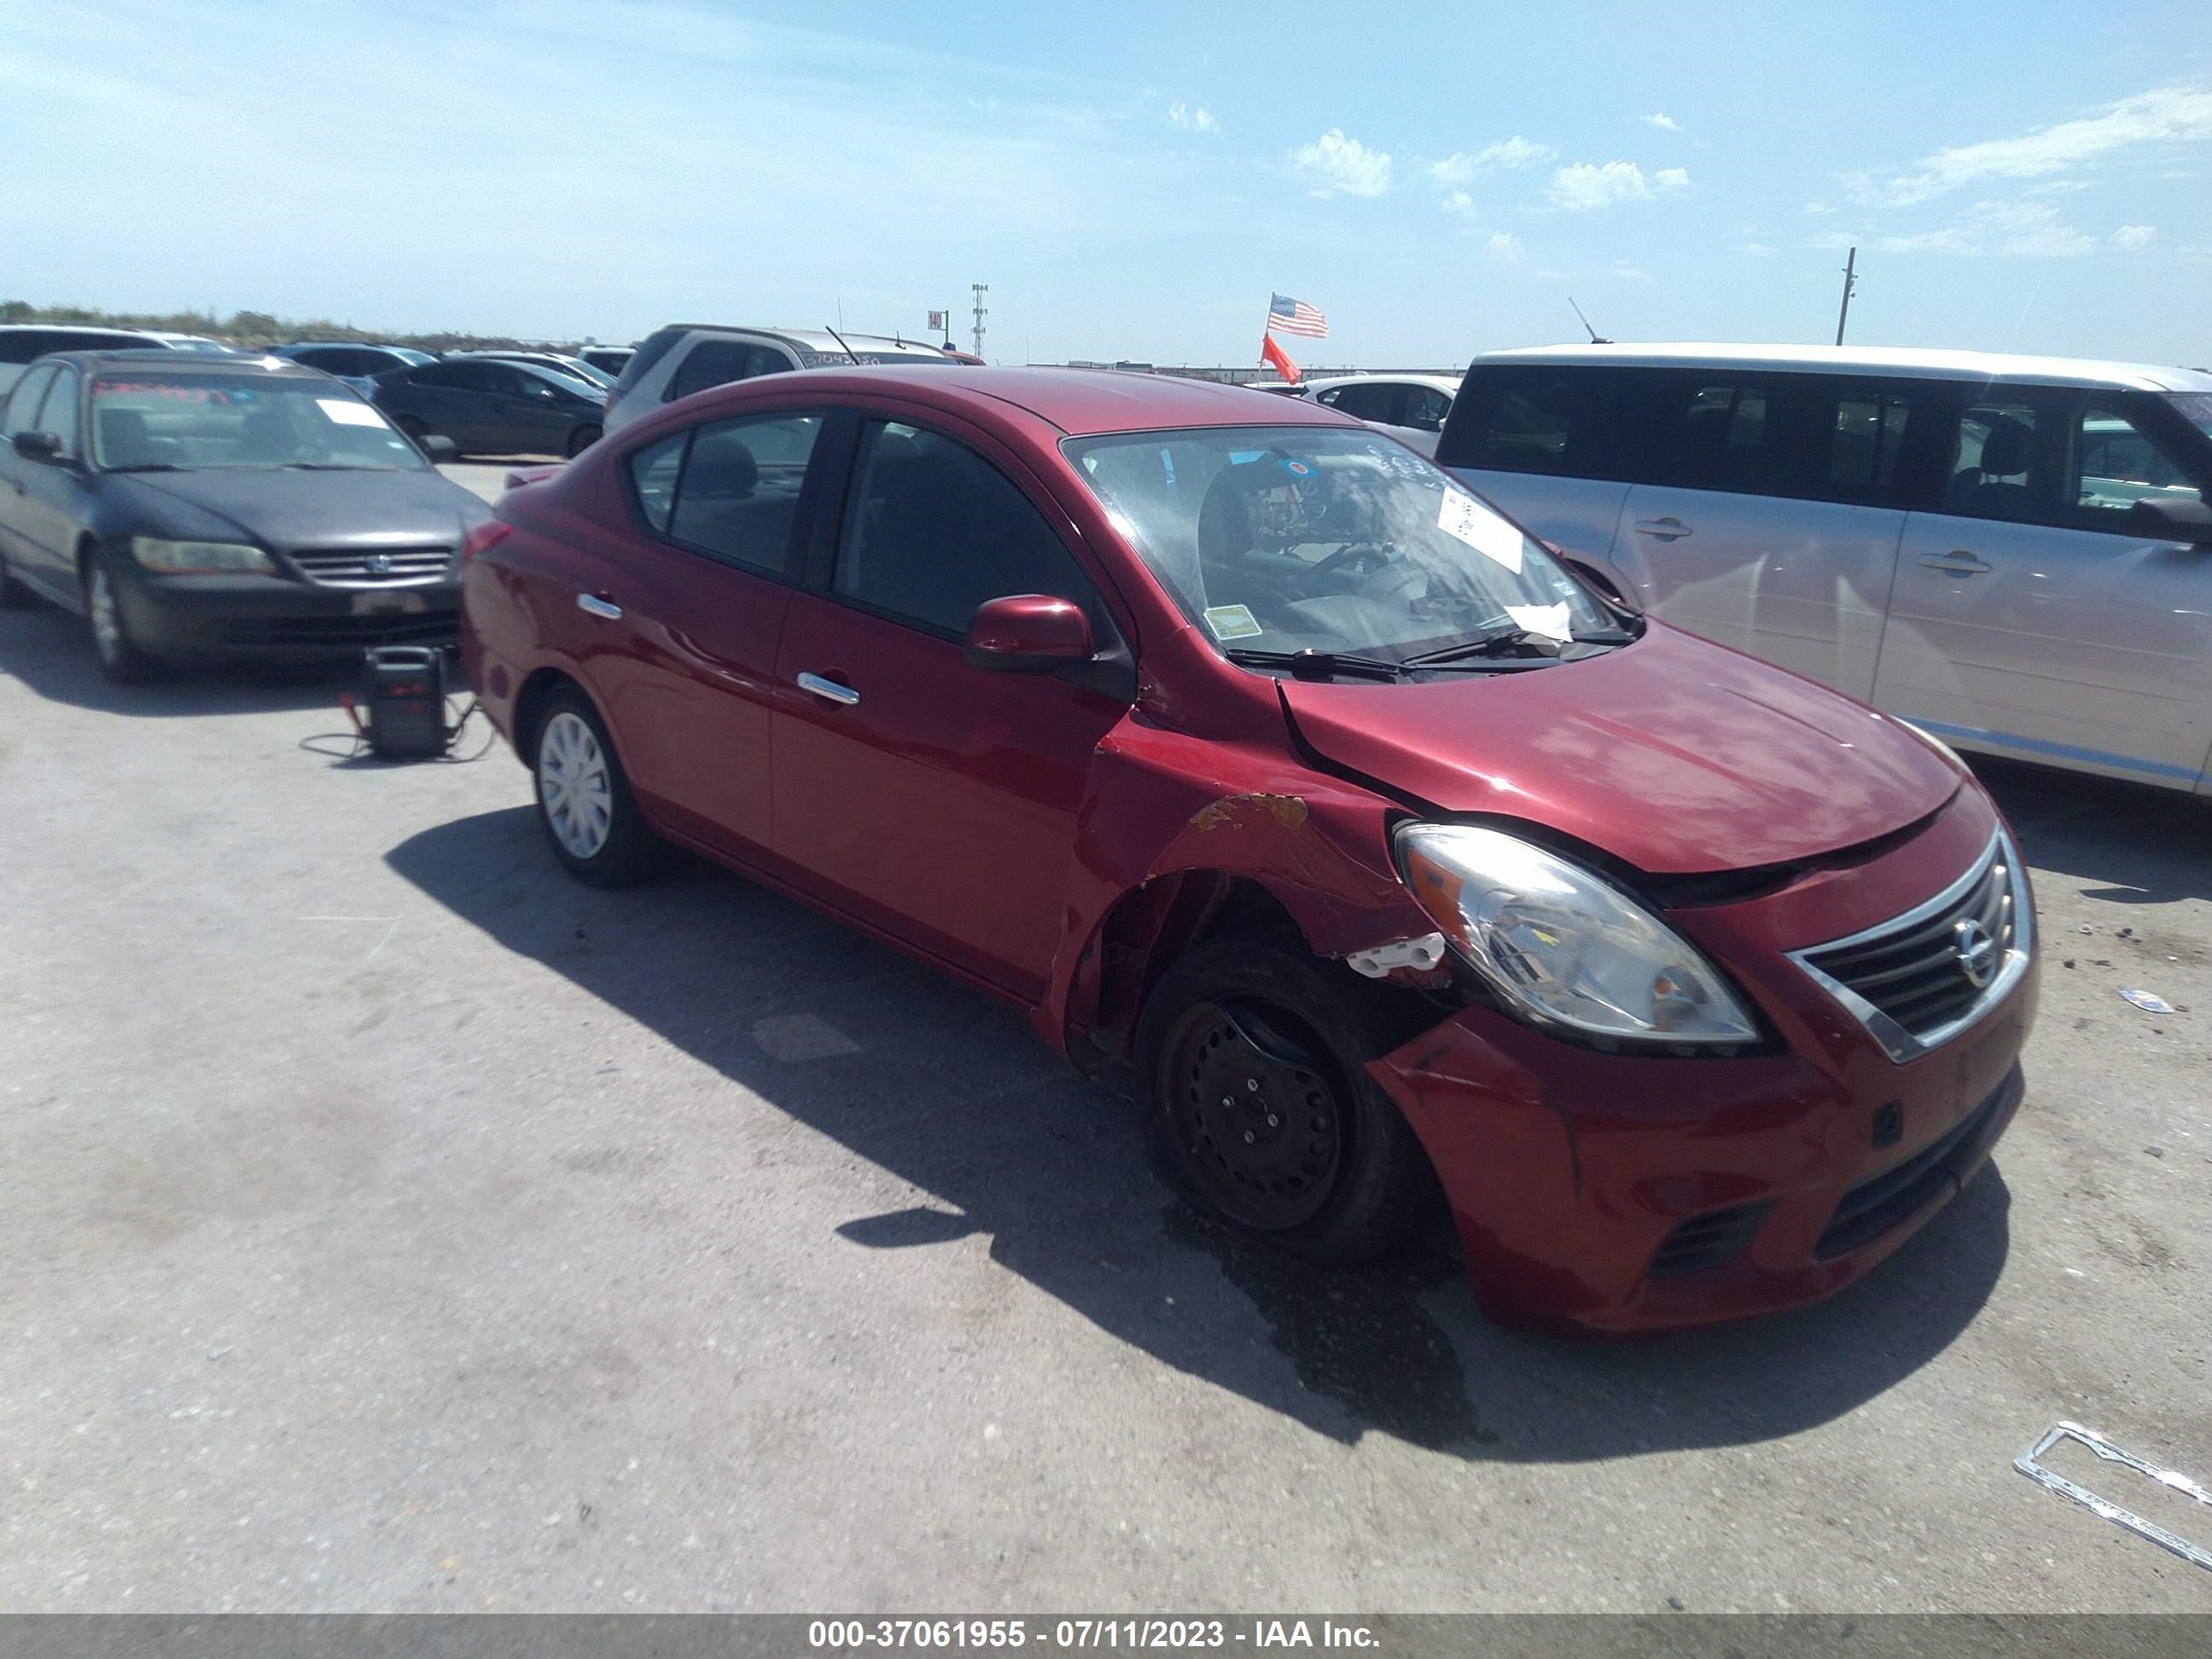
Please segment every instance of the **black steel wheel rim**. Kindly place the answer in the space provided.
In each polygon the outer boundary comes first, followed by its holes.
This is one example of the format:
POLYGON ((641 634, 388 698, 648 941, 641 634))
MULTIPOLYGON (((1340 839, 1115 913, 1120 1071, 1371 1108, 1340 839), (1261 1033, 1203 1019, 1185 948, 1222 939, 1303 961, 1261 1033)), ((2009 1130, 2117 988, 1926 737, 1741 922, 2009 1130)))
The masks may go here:
POLYGON ((1180 1018, 1166 1048, 1162 1083, 1172 1111, 1172 1130, 1189 1174, 1207 1198, 1231 1219, 1260 1231, 1285 1231, 1313 1220, 1329 1199, 1346 1152, 1346 1114, 1340 1085, 1306 1039, 1284 1018, 1254 1004, 1197 1003, 1180 1018))

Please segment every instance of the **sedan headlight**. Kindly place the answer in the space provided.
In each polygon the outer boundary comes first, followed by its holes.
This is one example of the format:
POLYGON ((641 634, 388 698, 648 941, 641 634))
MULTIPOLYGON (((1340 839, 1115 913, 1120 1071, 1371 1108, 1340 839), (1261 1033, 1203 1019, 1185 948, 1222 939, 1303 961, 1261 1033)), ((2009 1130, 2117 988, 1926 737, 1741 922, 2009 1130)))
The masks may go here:
POLYGON ((1759 1040, 1759 1027, 1698 951, 1632 898, 1596 874, 1528 842, 1492 829, 1415 823, 1401 830, 1395 841, 1405 881, 1458 953, 1494 988, 1510 1009, 1539 1025, 1565 1026, 1591 1038, 1638 1044, 1740 1044, 1759 1040))
POLYGON ((131 538, 131 550, 137 562, 149 570, 165 574, 270 573, 276 568, 264 550, 248 544, 198 541, 177 541, 140 536, 131 538))

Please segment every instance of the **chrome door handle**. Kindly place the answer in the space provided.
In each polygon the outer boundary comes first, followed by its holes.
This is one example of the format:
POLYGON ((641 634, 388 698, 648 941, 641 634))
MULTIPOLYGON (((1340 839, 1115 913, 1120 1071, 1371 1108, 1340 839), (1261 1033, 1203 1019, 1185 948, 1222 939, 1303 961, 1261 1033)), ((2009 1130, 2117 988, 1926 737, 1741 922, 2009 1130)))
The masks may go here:
POLYGON ((1967 551, 1960 550, 1941 556, 1922 556, 1918 562, 1923 567, 1952 574, 1965 576, 1989 572, 1994 568, 1967 551))
POLYGON ((1639 533, 1651 536, 1663 541, 1669 541, 1692 534, 1692 527, 1682 523, 1680 520, 1670 515, 1654 520, 1638 521, 1634 527, 1639 533))
POLYGON ((619 620, 624 613, 619 605, 596 595, 579 592, 576 602, 578 608, 591 616, 607 620, 619 620))
POLYGON ((851 687, 810 672, 802 672, 796 676, 796 683, 803 690, 831 702, 846 707, 856 705, 860 701, 860 693, 851 687))

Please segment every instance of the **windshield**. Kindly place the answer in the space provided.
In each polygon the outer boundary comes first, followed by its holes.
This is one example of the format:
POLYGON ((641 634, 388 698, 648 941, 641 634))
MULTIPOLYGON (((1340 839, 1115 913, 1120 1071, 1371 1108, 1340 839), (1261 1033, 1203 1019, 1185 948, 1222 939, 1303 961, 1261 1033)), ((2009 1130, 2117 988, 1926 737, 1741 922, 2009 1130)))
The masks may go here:
POLYGON ((165 343, 171 349, 184 351, 218 355, 234 355, 233 349, 216 341, 197 337, 174 337, 166 340, 165 343))
POLYGON ((1068 441, 1063 447, 1127 539, 1197 624, 1224 648, 1360 653, 1394 661, 1508 629, 1523 629, 1559 640, 1610 628, 1613 619, 1553 557, 1425 460, 1394 441, 1364 432, 1318 425, 1282 428, 1190 430, 1068 441))
POLYGON ((295 465, 350 469, 421 470, 428 464, 374 406, 324 379, 273 374, 171 373, 135 367, 104 373, 91 382, 93 459, 104 470, 195 470, 295 465))
POLYGON ((2204 436, 2212 440, 2212 393, 2170 393, 2168 402, 2204 436))

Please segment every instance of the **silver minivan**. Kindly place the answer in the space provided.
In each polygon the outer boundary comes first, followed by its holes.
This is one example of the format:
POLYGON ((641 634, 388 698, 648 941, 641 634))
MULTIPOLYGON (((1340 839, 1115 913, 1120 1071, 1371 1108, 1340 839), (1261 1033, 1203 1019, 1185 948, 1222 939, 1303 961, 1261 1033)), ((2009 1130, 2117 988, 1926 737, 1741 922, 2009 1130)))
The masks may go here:
POLYGON ((764 374, 846 365, 950 365, 959 360, 927 342, 836 331, 672 324, 654 331, 639 344, 621 371, 608 401, 605 430, 610 434, 665 403, 702 390, 764 374))
POLYGON ((1438 446, 1437 459, 1462 480, 1627 596, 1676 624, 1812 678, 1911 721, 1959 747, 2212 794, 2212 372, 2071 360, 1905 349, 1690 344, 1551 348, 1484 354, 1469 368, 1438 446))

